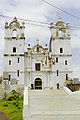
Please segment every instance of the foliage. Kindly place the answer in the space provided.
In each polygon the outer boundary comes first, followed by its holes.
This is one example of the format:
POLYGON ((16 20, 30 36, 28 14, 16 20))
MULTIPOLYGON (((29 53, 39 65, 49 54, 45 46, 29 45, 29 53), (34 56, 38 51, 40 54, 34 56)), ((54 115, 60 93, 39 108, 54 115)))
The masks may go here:
POLYGON ((4 93, 4 99, 6 99, 7 95, 8 94, 4 93))
POLYGON ((19 95, 14 89, 13 92, 12 90, 10 95, 7 95, 6 99, 0 100, 0 109, 1 111, 6 113, 11 120, 23 120, 22 116, 23 106, 23 99, 22 98, 24 97, 19 97, 19 95), (14 98, 15 98, 15 99, 14 100, 14 98))
POLYGON ((3 102, 3 104, 2 105, 6 107, 8 107, 8 103, 7 102, 3 102))

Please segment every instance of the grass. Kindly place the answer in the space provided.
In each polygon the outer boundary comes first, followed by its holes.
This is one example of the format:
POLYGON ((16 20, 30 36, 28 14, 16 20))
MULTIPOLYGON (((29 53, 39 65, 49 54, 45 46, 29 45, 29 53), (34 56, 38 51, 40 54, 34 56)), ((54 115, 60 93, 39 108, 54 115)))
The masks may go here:
POLYGON ((22 99, 18 99, 9 101, 10 100, 2 99, 4 100, 0 100, 0 111, 5 113, 10 119, 11 120, 23 120, 22 116, 23 106, 23 100, 22 99))

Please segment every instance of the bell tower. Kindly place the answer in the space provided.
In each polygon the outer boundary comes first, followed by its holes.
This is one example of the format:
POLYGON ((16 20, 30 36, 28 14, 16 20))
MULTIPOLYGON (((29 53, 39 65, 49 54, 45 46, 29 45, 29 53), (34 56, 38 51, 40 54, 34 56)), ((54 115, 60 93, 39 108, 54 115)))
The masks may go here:
POLYGON ((17 83, 20 84, 24 84, 24 59, 25 43, 25 37, 24 32, 25 28, 25 24, 26 23, 22 22, 21 26, 17 19, 15 16, 11 23, 8 24, 8 22, 5 23, 5 35, 4 40, 5 38, 4 54, 4 79, 8 79, 9 83, 12 84, 16 83, 17 85, 17 83))
POLYGON ((50 57, 52 56, 54 58, 55 62, 56 63, 52 65, 52 69, 53 75, 54 76, 56 77, 51 79, 53 79, 53 83, 56 88, 57 88, 57 84, 59 87, 59 85, 64 86, 66 82, 67 81, 72 80, 72 60, 71 45, 70 29, 70 25, 68 21, 66 24, 65 26, 65 24, 62 20, 60 16, 58 20, 58 22, 54 25, 55 24, 51 23, 50 31, 51 29, 51 36, 49 46, 49 53, 50 57))

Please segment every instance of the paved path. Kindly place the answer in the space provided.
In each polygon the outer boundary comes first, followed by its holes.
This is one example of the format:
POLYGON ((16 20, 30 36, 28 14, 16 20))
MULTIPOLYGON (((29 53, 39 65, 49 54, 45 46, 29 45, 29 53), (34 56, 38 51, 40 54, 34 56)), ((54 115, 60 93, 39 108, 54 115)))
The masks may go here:
POLYGON ((4 114, 6 113, 0 112, 0 120, 11 120, 4 114))

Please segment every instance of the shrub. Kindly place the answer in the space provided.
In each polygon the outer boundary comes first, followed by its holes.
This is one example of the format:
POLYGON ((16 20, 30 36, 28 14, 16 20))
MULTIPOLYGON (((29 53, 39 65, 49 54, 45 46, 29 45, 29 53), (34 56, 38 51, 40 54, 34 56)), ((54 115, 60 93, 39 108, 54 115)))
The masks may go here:
POLYGON ((4 93, 4 99, 6 99, 7 95, 8 94, 4 93))
POLYGON ((20 106, 19 105, 19 102, 16 102, 16 107, 20 106))
POLYGON ((8 103, 6 102, 5 101, 2 105, 6 107, 8 107, 8 103))
POLYGON ((6 100, 9 101, 16 100, 16 97, 14 95, 10 95, 8 96, 7 96, 6 100))
POLYGON ((18 93, 14 90, 12 90, 11 93, 11 95, 14 95, 18 93))
POLYGON ((19 94, 14 90, 12 90, 11 93, 11 95, 15 96, 14 97, 14 98, 19 99, 19 94))
POLYGON ((19 107, 18 105, 18 109, 21 109, 20 105, 19 107))
POLYGON ((14 110, 10 112, 10 114, 15 113, 18 111, 14 110))
POLYGON ((22 95, 20 99, 23 100, 23 96, 22 95))

